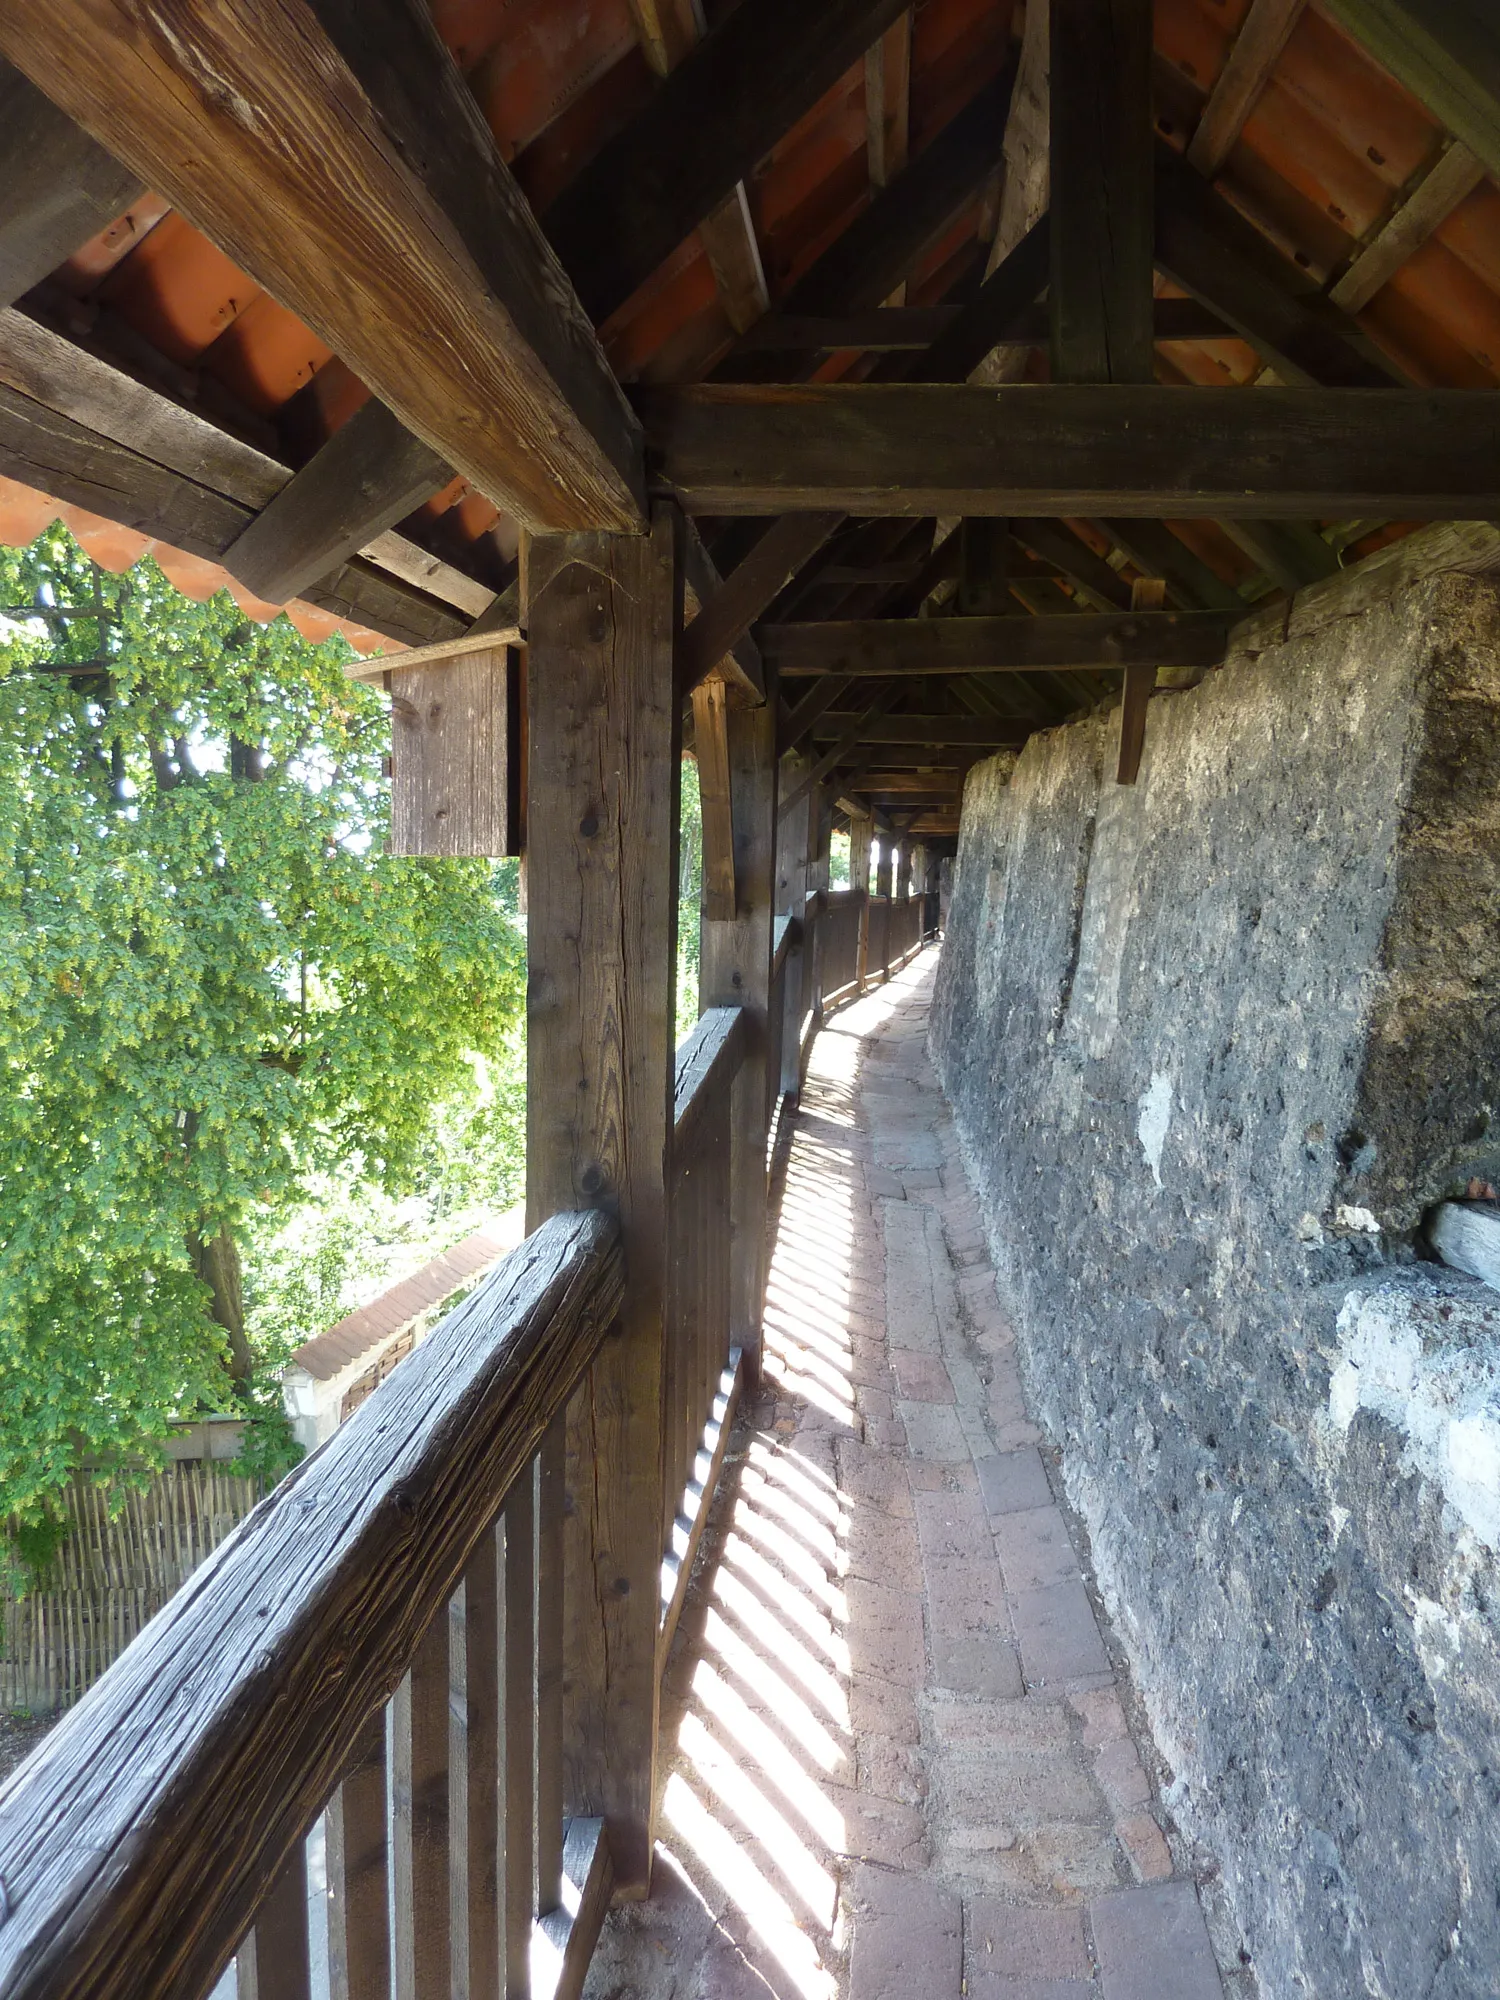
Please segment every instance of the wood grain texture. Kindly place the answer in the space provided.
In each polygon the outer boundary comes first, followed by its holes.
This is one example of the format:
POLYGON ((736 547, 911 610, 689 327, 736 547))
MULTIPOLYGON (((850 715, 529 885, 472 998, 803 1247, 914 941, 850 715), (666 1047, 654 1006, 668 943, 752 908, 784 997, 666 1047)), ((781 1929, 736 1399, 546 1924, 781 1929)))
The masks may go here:
POLYGON ((311 2000, 308 1881, 305 1845, 299 1842, 286 1860, 261 1905, 253 1931, 238 1955, 236 1966, 236 2000, 311 2000))
POLYGON ((591 163, 546 210, 543 223, 565 269, 574 274, 585 307, 598 323, 622 305, 860 56, 901 9, 902 0, 827 0, 811 8, 801 0, 753 0, 736 8, 674 68, 640 115, 602 147, 591 163))
POLYGON ((538 1458, 537 1473, 536 1814, 537 1836, 537 1908, 542 1916, 558 1907, 564 1892, 565 1797, 562 1741, 565 1631, 563 1610, 565 1586, 566 1421, 559 1417, 549 1429, 538 1458))
POLYGON ((1460 142, 1453 143, 1328 293, 1331 302, 1348 313, 1358 313, 1485 178, 1484 166, 1460 142))
POLYGON ((702 601, 697 617, 685 627, 679 645, 679 687, 685 694, 718 665, 789 582, 826 544, 840 522, 840 515, 792 515, 774 523, 712 593, 702 601))
POLYGON ((535 1904, 534 1890, 537 1720, 535 1703, 536 1577, 536 1482, 534 1465, 517 1481, 507 1500, 503 1521, 503 1780, 500 1801, 501 1962, 506 1996, 527 1994, 535 1904))
POLYGON ((497 1527, 482 1537, 465 1571, 461 1604, 462 1702, 454 1763, 453 1836, 459 1848, 456 1878, 463 1888, 454 1912, 454 1988, 471 2000, 504 2000, 501 1949, 502 1646, 503 1642, 501 1531, 497 1527))
POLYGON ((679 692, 689 692, 705 674, 716 670, 737 689, 740 697, 757 703, 765 698, 764 675, 759 650, 749 632, 753 612, 740 627, 740 612, 725 619, 726 604, 717 602, 724 583, 719 571, 704 545, 694 522, 683 518, 682 551, 685 609, 695 615, 678 635, 677 678, 679 692), (686 635, 707 606, 718 603, 713 623, 703 628, 697 641, 689 643, 686 635), (704 656, 720 644, 726 631, 735 633, 714 660, 704 656))
POLYGON ((412 431, 493 500, 532 528, 636 525, 641 507, 638 437, 586 317, 499 153, 475 100, 418 0, 266 0, 259 6, 140 17, 121 0, 15 0, 0 19, 0 47, 86 129, 150 183, 335 349, 412 431))
POLYGON ((697 760, 702 817, 702 915, 707 920, 733 919, 736 905, 736 881, 728 727, 727 689, 721 680, 709 678, 693 689, 694 751, 697 760))
POLYGON ((1241 389, 1054 385, 1043 389, 844 384, 768 388, 726 384, 639 394, 666 483, 690 512, 732 515, 830 509, 866 515, 1019 514, 1207 517, 1251 513, 1269 518, 1483 519, 1500 514, 1500 396, 1488 391, 1241 389))
POLYGON ((1051 376, 1055 382, 1151 382, 1152 375, 1153 130, 1151 112, 1152 0, 1050 0, 1051 376))
POLYGON ((382 1709, 370 1717, 361 1731, 350 1763, 327 1809, 327 1848, 330 2000, 388 2000, 391 1982, 388 1861, 386 1714, 382 1709))
POLYGON ((269 603, 284 603, 418 507, 452 478, 446 460, 409 432, 383 403, 371 400, 336 431, 303 468, 282 487, 224 554, 225 565, 239 581, 269 603))
POLYGON ((449 2000, 452 1984, 449 1819, 450 1741, 450 1613, 444 1604, 430 1622, 392 1704, 393 1922, 395 2000, 449 2000))
POLYGON ((869 45, 865 57, 867 159, 870 182, 876 187, 886 187, 908 164, 912 19, 910 9, 897 18, 879 39, 869 45))
POLYGON ((1039 618, 1015 615, 986 618, 897 619, 818 621, 761 627, 766 658, 788 677, 827 673, 862 677, 1028 671, 1144 664, 1198 666, 1218 664, 1224 653, 1228 621, 1217 613, 1139 612, 1126 611, 1039 618))
POLYGON ((699 224, 699 233, 728 322, 738 332, 754 324, 769 308, 769 293, 754 222, 744 184, 738 182, 727 197, 699 224))
POLYGON ((0 62, 0 306, 9 306, 131 206, 145 189, 141 178, 94 141, 28 79, 9 64, 0 62))
POLYGON ((1252 0, 1185 154, 1189 163, 1199 173, 1212 180, 1222 169, 1304 9, 1307 0, 1252 0))
POLYGON ((537 1953, 538 1966, 531 2000, 579 2000, 598 1937, 610 1905, 614 1884, 612 1858, 602 1819, 575 1817, 568 1822, 564 1842, 564 1874, 568 1887, 563 1906, 542 1916, 537 1928, 544 1950, 537 1953))
POLYGON ((355 1754, 368 1722, 394 1690, 514 1479, 597 1353, 624 1291, 617 1232, 604 1215, 557 1216, 511 1255, 404 1363, 314 1457, 298 1467, 208 1560, 0 1794, 0 1871, 11 1912, 0 1932, 0 1987, 11 2000, 195 2000, 212 1986, 265 1894, 355 1754))
POLYGON ((466 652, 450 661, 403 668, 398 654, 387 678, 392 700, 392 802, 389 852, 400 855, 501 856, 515 851, 510 823, 510 762, 518 719, 510 714, 508 649, 502 645, 466 652))
POLYGON ((605 1817, 621 1891, 640 1896, 648 1885, 658 1697, 654 1661, 662 1470, 662 1352, 666 1246, 666 1151, 671 1090, 677 872, 676 778, 680 751, 680 709, 672 686, 676 588, 672 520, 662 512, 645 538, 586 536, 538 539, 528 544, 529 716, 528 1214, 597 1204, 619 1215, 632 1279, 621 1327, 569 1416, 565 1748, 568 1811, 605 1817))

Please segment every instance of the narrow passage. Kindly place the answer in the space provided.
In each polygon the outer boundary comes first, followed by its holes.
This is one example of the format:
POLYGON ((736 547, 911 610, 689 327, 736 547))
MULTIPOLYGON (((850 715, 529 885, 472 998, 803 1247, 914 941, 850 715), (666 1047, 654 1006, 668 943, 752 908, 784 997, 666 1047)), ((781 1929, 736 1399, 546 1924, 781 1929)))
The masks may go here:
POLYGON ((1137 2000, 1249 2000, 1254 1990, 1219 1922, 1217 1960, 1193 1874, 1212 1876, 1210 1860, 1173 1853, 1151 1773, 1159 1771, 1028 1412, 954 1129, 924 1050, 934 951, 887 984, 835 1016, 818 1040, 789 1141, 770 1272, 763 1390, 744 1404, 664 1684, 660 1833, 654 1897, 610 1917, 586 1989, 591 2000, 1137 2000))

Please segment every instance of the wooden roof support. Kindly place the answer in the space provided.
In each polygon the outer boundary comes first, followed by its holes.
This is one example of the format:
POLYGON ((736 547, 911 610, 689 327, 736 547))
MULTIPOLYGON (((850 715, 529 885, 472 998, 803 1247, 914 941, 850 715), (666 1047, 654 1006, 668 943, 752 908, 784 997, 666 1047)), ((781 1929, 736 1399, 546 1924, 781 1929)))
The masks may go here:
POLYGON ((1489 0, 1321 0, 1326 11, 1357 40, 1481 161, 1490 174, 1500 179, 1500 50, 1489 0))
POLYGON ((865 53, 865 82, 868 172, 873 187, 886 187, 908 164, 912 16, 909 7, 865 53))
POLYGON ((863 744, 893 744, 937 748, 998 747, 1014 740, 1014 730, 1007 725, 961 714, 887 714, 873 717, 835 711, 826 714, 813 731, 814 737, 841 739, 851 729, 858 729, 857 741, 863 744))
POLYGON ((694 513, 756 514, 835 509, 864 515, 1025 514, 1202 518, 1248 514, 1283 520, 1368 515, 1394 519, 1492 519, 1500 510, 1500 398, 1490 391, 1257 390, 1111 385, 985 388, 850 384, 777 387, 726 385, 641 393, 638 399, 667 484, 694 513))
POLYGON ((21 73, 0 60, 0 307, 9 306, 131 205, 144 190, 140 176, 111 156, 21 73))
POLYGON ((1151 0, 1050 0, 1051 371, 1054 382, 1149 382, 1152 378, 1153 132, 1151 118, 1151 0))
POLYGON ((766 662, 787 678, 823 674, 900 679, 916 676, 1065 670, 1071 668, 1119 668, 1134 663, 1174 666, 1212 666, 1223 659, 1229 621, 1219 613, 1141 612, 1132 611, 1039 618, 1020 615, 808 622, 760 627, 766 662))
POLYGON ((1359 312, 1485 178, 1485 168, 1461 142, 1454 142, 1327 293, 1331 302, 1350 314, 1359 312))
POLYGON ((733 920, 736 906, 732 789, 729 757, 727 688, 721 679, 710 677, 693 688, 694 749, 697 762, 702 813, 702 912, 705 918, 721 921, 733 920))
POLYGON ((124 0, 15 0, 0 16, 0 47, 80 123, 181 210, 333 347, 414 432, 489 497, 533 530, 639 526, 643 507, 638 434, 583 312, 422 0, 269 0, 253 9, 198 10, 174 19, 172 35, 146 33, 124 0))
POLYGON ((1121 551, 1140 572, 1166 580, 1169 601, 1184 609, 1222 610, 1232 613, 1242 612, 1245 604, 1233 587, 1222 579, 1161 520, 1111 518, 1095 523, 1121 551))
POLYGON ((1306 4, 1306 0, 1252 0, 1185 154, 1191 166, 1208 179, 1214 178, 1227 160, 1306 4))
POLYGON ((865 729, 891 706, 895 698, 895 690, 886 690, 881 693, 858 719, 841 736, 839 740, 818 758, 805 778, 779 804, 778 817, 786 817, 841 763, 860 740, 865 729))
POLYGON ((701 601, 699 614, 685 629, 679 643, 679 683, 682 693, 688 692, 741 642, 753 623, 831 536, 842 518, 835 514, 790 515, 774 523, 716 590, 701 601))

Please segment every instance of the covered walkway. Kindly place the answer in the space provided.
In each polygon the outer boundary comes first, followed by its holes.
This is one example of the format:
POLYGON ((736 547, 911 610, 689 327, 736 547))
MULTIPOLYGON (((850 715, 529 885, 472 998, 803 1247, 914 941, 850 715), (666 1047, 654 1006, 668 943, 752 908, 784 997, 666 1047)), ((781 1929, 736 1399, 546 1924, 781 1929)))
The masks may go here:
POLYGON ((744 1407, 665 1683, 660 1834, 653 1898, 610 1917, 586 1989, 592 2000, 948 2000, 1246 2000, 1253 1990, 1227 1926, 1213 1924, 1212 1857, 1179 1852, 1159 1799, 1164 1774, 1145 1728, 1023 1390, 952 1122, 925 1053, 925 1024, 937 953, 929 950, 892 981, 833 1017, 818 1041, 790 1137, 768 1291, 764 1393, 744 1407))

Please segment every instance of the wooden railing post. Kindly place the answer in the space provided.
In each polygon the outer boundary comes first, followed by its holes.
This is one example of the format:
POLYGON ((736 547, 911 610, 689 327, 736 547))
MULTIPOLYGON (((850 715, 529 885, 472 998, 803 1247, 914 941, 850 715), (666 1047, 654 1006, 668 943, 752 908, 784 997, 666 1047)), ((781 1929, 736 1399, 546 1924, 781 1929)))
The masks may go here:
POLYGON ((891 942, 892 849, 889 832, 883 830, 875 879, 875 896, 879 905, 878 944, 878 959, 881 979, 887 979, 890 972, 891 942))
POLYGON ((663 1461, 663 1372, 667 1221, 665 1175, 672 1097, 680 720, 673 688, 673 646, 679 596, 672 516, 659 510, 644 537, 582 534, 534 539, 527 551, 530 710, 528 845, 528 1228, 556 1210, 604 1205, 620 1218, 628 1285, 620 1322, 569 1410, 566 1474, 563 1783, 568 1813, 605 1818, 619 1893, 638 1898, 649 1890, 658 1700, 656 1666, 663 1461))
POLYGON ((862 993, 866 981, 869 950, 869 910, 870 868, 873 821, 869 814, 850 816, 850 888, 861 899, 858 948, 855 975, 858 988, 862 993))
MULTIPOLYGON (((811 863, 818 837, 820 814, 819 789, 813 788, 804 805, 778 822, 774 912, 805 926, 811 863)), ((804 927, 803 941, 793 948, 786 965, 780 1092, 795 1095, 800 1087, 801 1033, 810 985, 811 955, 804 927)), ((782 759, 780 781, 784 793, 803 783, 811 766, 806 757, 789 756, 782 759)))
POLYGON ((727 921, 704 916, 701 932, 700 1007, 732 1005, 747 1011, 748 1049, 734 1083, 731 1117, 731 1294, 729 1344, 743 1348, 747 1379, 756 1379, 766 1270, 767 1010, 771 972, 774 853, 777 806, 776 714, 773 702, 758 707, 733 709, 728 717, 736 896, 735 915, 727 921))
POLYGON ((828 933, 826 902, 829 890, 832 829, 832 806, 821 786, 814 789, 812 810, 815 833, 809 860, 807 882, 809 895, 821 892, 825 903, 815 932, 808 974, 810 979, 809 1006, 815 1030, 822 1027, 828 933))
POLYGON ((897 865, 895 893, 898 901, 904 902, 910 899, 911 892, 913 852, 909 838, 903 837, 900 844, 897 865))

